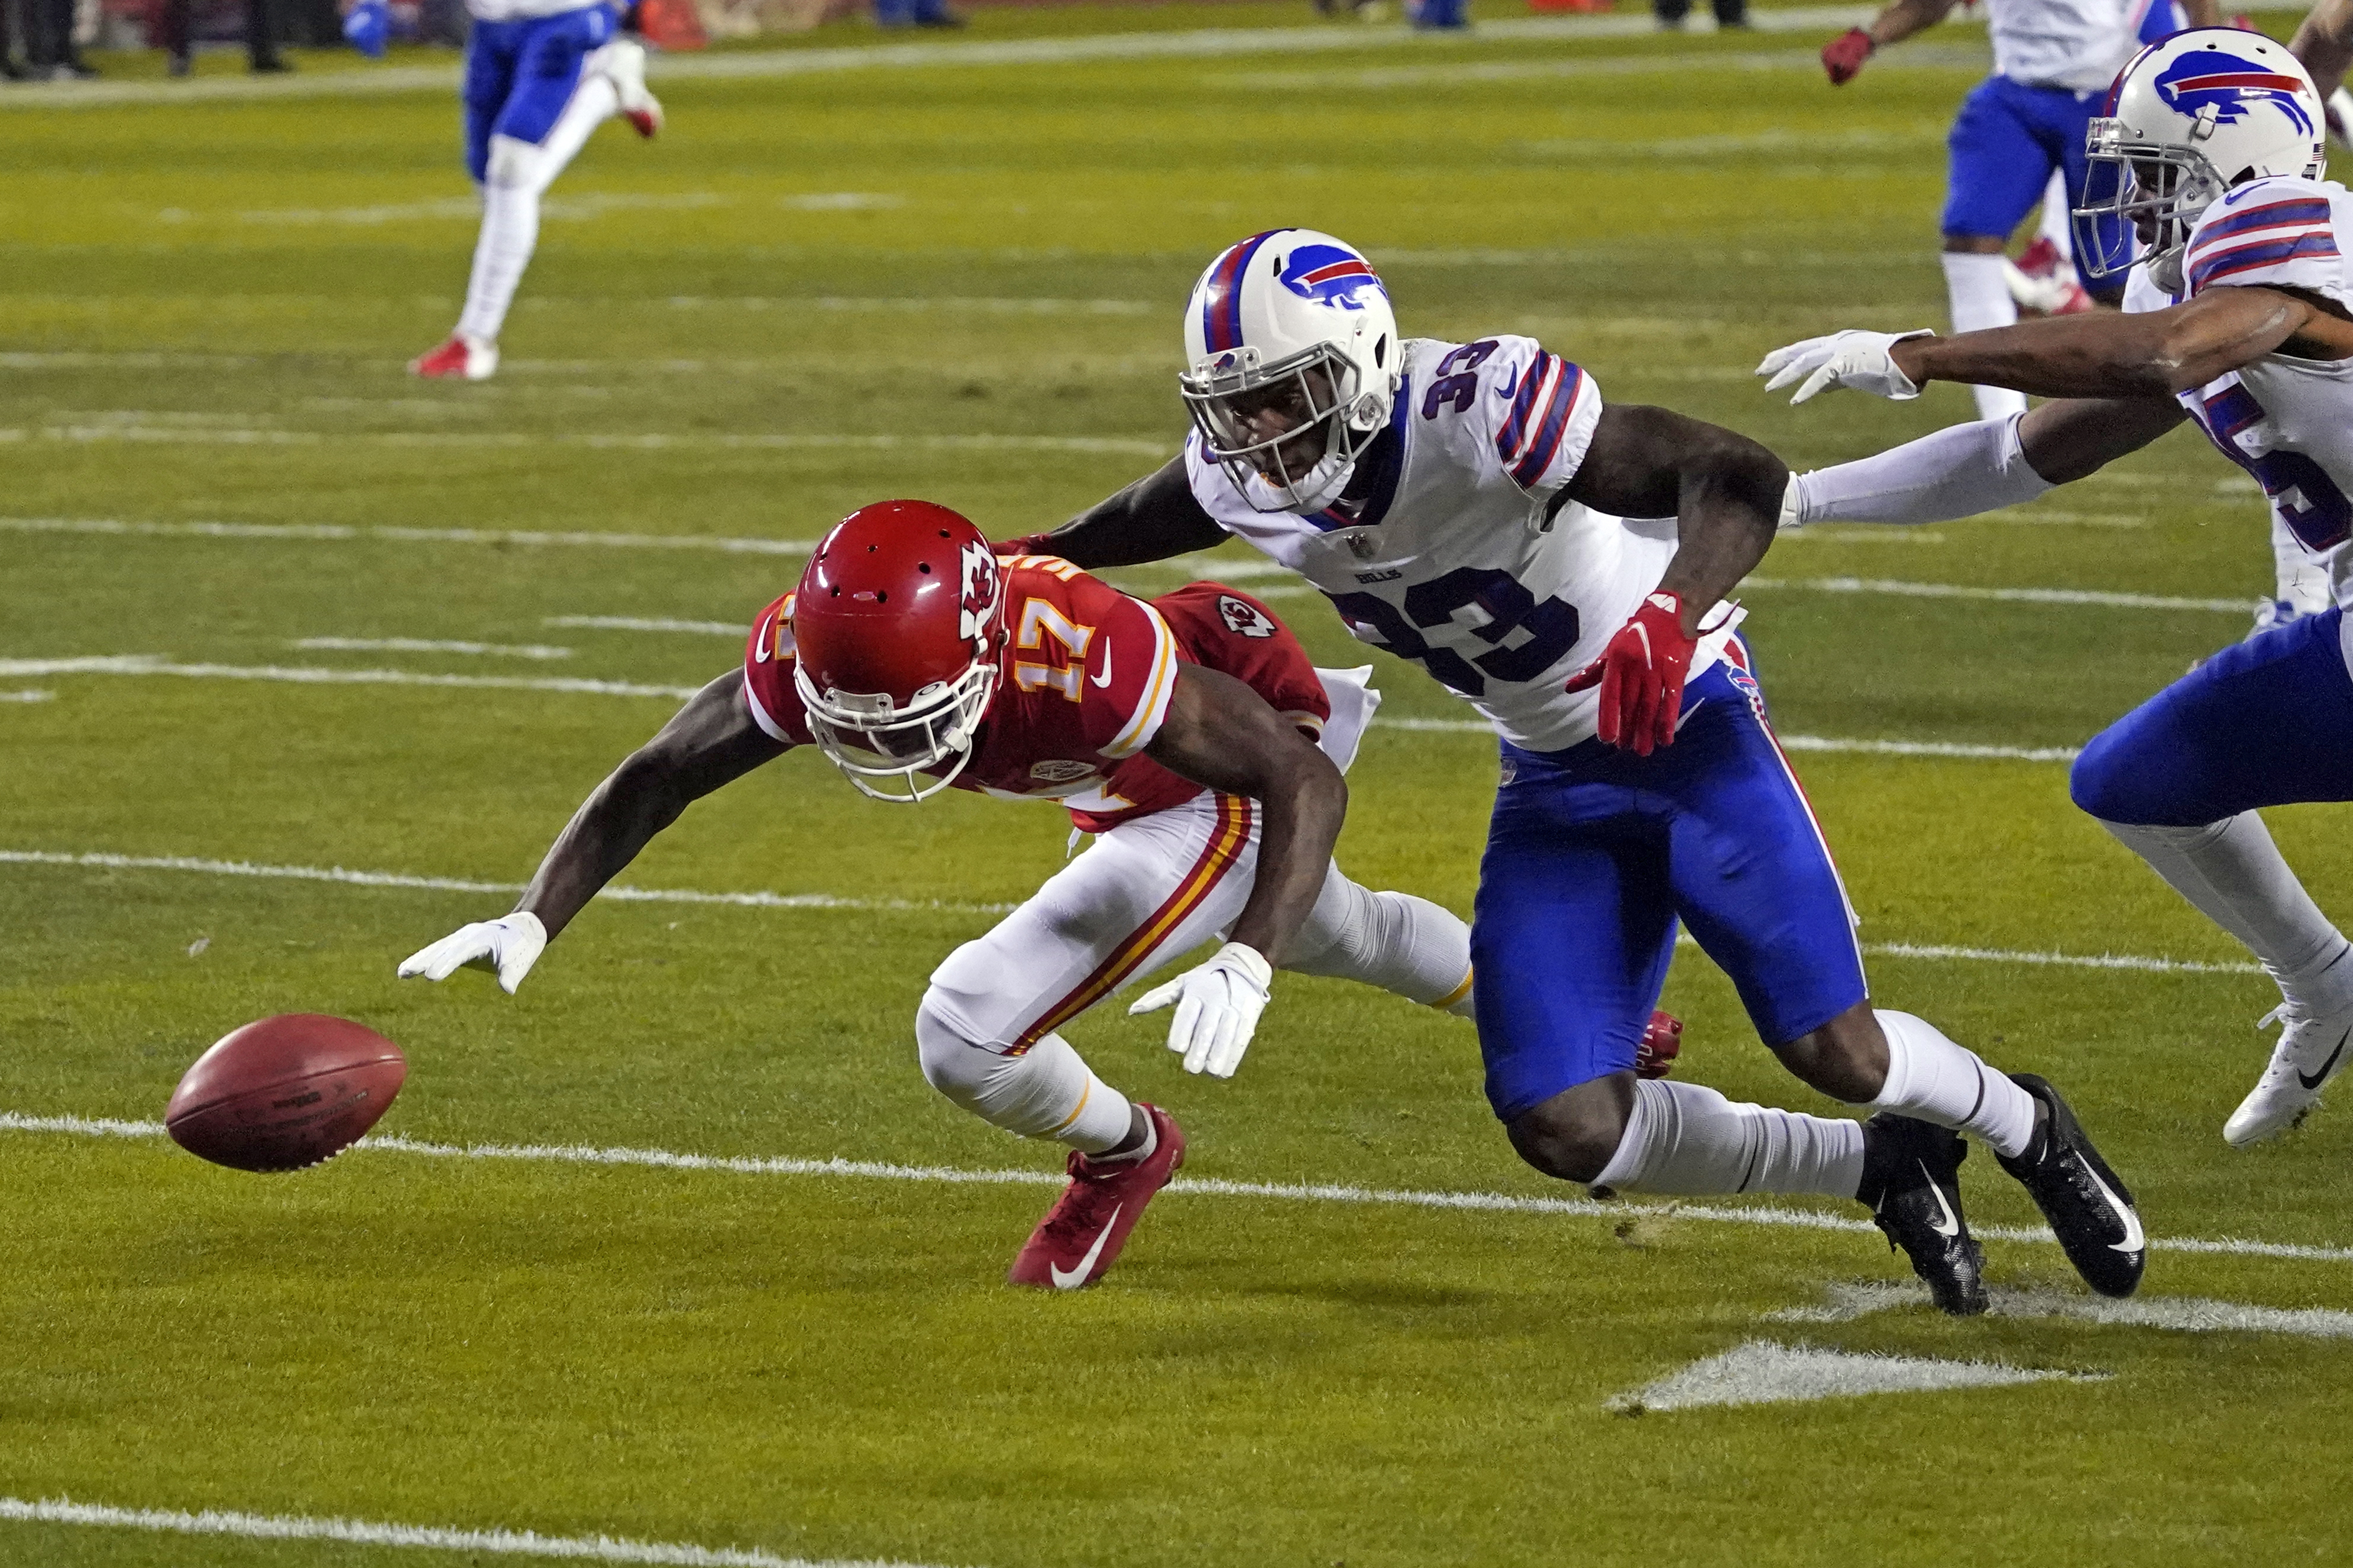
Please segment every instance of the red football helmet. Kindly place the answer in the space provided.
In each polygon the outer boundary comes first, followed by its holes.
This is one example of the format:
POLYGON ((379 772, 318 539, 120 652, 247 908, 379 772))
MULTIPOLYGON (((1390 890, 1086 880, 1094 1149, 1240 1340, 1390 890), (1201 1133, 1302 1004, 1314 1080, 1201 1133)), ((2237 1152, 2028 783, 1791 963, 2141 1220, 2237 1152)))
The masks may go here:
POLYGON ((872 503, 847 516, 819 542, 800 581, 793 610, 797 687, 816 743, 863 794, 895 804, 921 801, 948 786, 969 762, 973 740, 995 690, 1004 643, 1002 572, 990 544, 971 521, 949 509, 914 500, 872 503), (868 781, 893 781, 887 789, 868 781))

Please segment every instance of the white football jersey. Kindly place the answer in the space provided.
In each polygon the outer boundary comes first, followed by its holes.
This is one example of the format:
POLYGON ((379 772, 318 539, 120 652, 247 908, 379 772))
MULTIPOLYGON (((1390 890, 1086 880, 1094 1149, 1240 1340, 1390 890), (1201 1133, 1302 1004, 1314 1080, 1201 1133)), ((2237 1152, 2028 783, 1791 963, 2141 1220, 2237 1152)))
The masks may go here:
MULTIPOLYGON (((2353 359, 2327 363, 2273 353, 2178 397, 2224 456, 2248 471, 2268 496, 2274 516, 2309 552, 2327 564, 2337 604, 2353 607, 2353 552, 2344 548, 2353 531, 2353 359)), ((2168 294, 2149 281, 2145 266, 2132 270, 2124 300, 2126 311, 2160 310, 2216 287, 2280 285, 2353 306, 2353 193, 2334 183, 2283 175, 2238 185, 2207 209, 2192 230, 2182 267, 2188 295, 2168 294)))
POLYGON ((2127 0, 1987 0, 1988 21, 1994 50, 1996 73, 2021 84, 2062 88, 2080 92, 2105 91, 2117 73, 2141 46, 2137 30, 2137 7, 2127 0))
MULTIPOLYGON (((1534 752, 1563 751, 1595 735, 1599 692, 1566 693, 1563 682, 1594 658, 1658 584, 1677 545, 1676 520, 1621 520, 1568 502, 1546 524, 1546 505, 1577 472, 1603 405, 1591 376, 1525 337, 1502 335, 1465 344, 1407 339, 1389 439, 1366 455, 1373 488, 1353 517, 1338 507, 1310 515, 1255 511, 1222 468, 1204 458, 1198 431, 1187 443, 1186 460, 1193 497, 1219 525, 1303 575, 1326 595, 1356 637, 1415 662, 1483 715, 1508 742, 1534 752)), ((1729 634, 1728 625, 1702 641, 1691 674, 1715 664, 1729 634)))
POLYGON ((583 5, 580 0, 466 0, 468 11, 474 19, 492 23, 540 19, 586 9, 613 9, 603 0, 596 0, 594 5, 583 5))

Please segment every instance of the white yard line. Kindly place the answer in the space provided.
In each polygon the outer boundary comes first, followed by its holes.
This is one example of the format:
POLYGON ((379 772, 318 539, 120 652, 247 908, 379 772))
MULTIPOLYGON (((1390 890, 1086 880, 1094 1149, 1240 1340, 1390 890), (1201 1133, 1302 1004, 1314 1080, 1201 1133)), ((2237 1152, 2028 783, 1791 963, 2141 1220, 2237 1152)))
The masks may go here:
MULTIPOLYGON (((1158 315, 1167 308, 1161 302, 1113 299, 918 296, 914 297, 776 296, 713 297, 673 296, 659 302, 678 310, 808 310, 826 312, 901 314, 945 310, 1003 315, 1089 315, 1128 316, 1158 315)), ((576 300, 559 298, 542 298, 542 306, 574 304, 608 309, 617 302, 635 304, 640 301, 576 300)))
MULTIPOLYGON (((1166 1189, 1169 1194, 1323 1204, 1581 1217, 1635 1216, 1744 1226, 1875 1233, 1871 1222, 1822 1210, 1694 1204, 1644 1205, 1579 1197, 1546 1198, 1489 1192, 1371 1188, 1346 1184, 1312 1184, 1178 1177, 1166 1189)), ((1067 1177, 1050 1170, 915 1166, 864 1160, 703 1155, 657 1149, 568 1145, 448 1144, 391 1135, 370 1135, 352 1150, 422 1157, 646 1168, 755 1175, 835 1178, 949 1184, 1061 1186, 1067 1177)), ((2353 1263, 2353 1247, 2254 1241, 2239 1238, 2151 1238, 2150 1250, 2264 1257, 2311 1262, 2353 1263)), ((0 1132, 142 1140, 163 1138, 162 1122, 0 1112, 0 1132)), ((2047 1229, 1977 1226, 1979 1237, 2031 1243, 2052 1243, 2047 1229)))
MULTIPOLYGON (((522 884, 400 873, 173 856, 132 856, 111 852, 75 852, 0 849, 0 863, 110 869, 162 870, 219 876, 318 881, 366 887, 505 894, 520 891, 522 884)), ((1889 942, 1865 944, 1865 954, 1933 962, 1986 963, 2189 975, 2262 974, 2255 963, 2182 960, 2146 955, 2073 954, 2046 950, 2010 950, 1956 945, 1889 942)), ((715 904, 769 909, 815 909, 881 911, 1003 912, 1012 904, 861 899, 824 894, 779 894, 766 891, 730 892, 608 887, 596 896, 612 900, 715 904)), ((1685 947, 1696 944, 1687 933, 1678 940, 1685 947)))
POLYGON ((34 704, 54 700, 56 694, 53 690, 36 689, 29 689, 12 691, 0 692, 0 702, 18 704, 34 704))
MULTIPOLYGON (((1633 55, 1598 58, 1561 58, 1532 59, 1462 61, 1393 67, 1219 72, 1204 78, 1204 86, 1212 89, 1272 93, 1387 91, 1399 89, 1469 86, 1501 82, 1633 77, 1671 73, 1685 77, 1699 71, 1763 72, 1820 70, 1820 57, 1812 50, 1784 49, 1692 55, 1633 55)), ((1877 70, 1985 68, 1989 61, 1982 48, 1914 44, 1874 66, 1877 70)), ((1831 161, 1852 164, 1852 159, 1841 160, 1833 149, 1831 161)), ((1790 15, 1758 11, 1753 16, 1790 15)))
POLYGON ((527 1531, 409 1525, 339 1518, 206 1510, 199 1512, 121 1508, 76 1502, 62 1497, 37 1500, 0 1496, 0 1522, 125 1529, 173 1534, 231 1537, 259 1541, 322 1541, 362 1545, 684 1568, 922 1568, 915 1564, 872 1560, 786 1558, 757 1548, 723 1548, 603 1536, 553 1536, 527 1531))
MULTIPOLYGON (((320 685, 418 686, 522 690, 684 700, 697 694, 700 687, 653 685, 589 679, 472 675, 383 668, 346 669, 325 667, 236 666, 213 663, 179 663, 165 655, 121 655, 0 659, 0 679, 82 675, 205 679, 320 685)), ((1799 735, 1780 737, 1786 749, 1813 752, 1873 754, 1944 759, 1978 759, 2052 762, 2073 759, 2073 750, 1874 739, 1852 739, 1799 735)), ((1373 727, 1408 731, 1489 735, 1493 732, 1482 720, 1374 719, 1373 727)), ((724 623, 681 623, 677 626, 632 626, 625 629, 685 629, 717 634, 724 623)), ((727 637, 747 636, 749 628, 723 627, 727 637)), ((1253 590, 1262 596, 1277 596, 1294 590, 1253 590)), ((578 618, 609 625, 628 617, 578 618)), ((352 646, 361 646, 364 639, 348 639, 352 646)))
POLYGON ((2199 611, 2249 615, 2255 602, 2254 595, 2223 598, 2188 597, 2085 589, 1999 587, 1847 577, 1799 579, 1748 577, 1740 584, 1742 589, 1799 591, 2020 603, 2057 605, 2199 611))
POLYGON ((933 450, 968 453, 1115 454, 1166 458, 1175 448, 1163 441, 1110 437, 1056 437, 978 434, 870 435, 770 433, 631 434, 424 431, 311 431, 273 428, 98 424, 42 426, 31 434, 43 440, 79 445, 111 443, 264 446, 306 446, 517 449, 564 447, 597 450, 656 451, 660 450, 933 450))
POLYGON ((547 617, 543 623, 549 627, 613 630, 649 633, 669 633, 722 637, 743 642, 749 637, 749 625, 723 621, 650 617, 582 616, 547 617))
POLYGON ((94 519, 0 518, 0 531, 79 535, 318 542, 369 541, 394 543, 454 543, 473 545, 707 551, 723 553, 805 556, 814 548, 814 541, 682 534, 666 535, 586 531, 553 531, 459 528, 423 528, 391 525, 283 524, 206 521, 166 522, 94 519))
POLYGON ((333 651, 388 651, 459 654, 470 656, 519 658, 544 662, 573 658, 572 648, 547 645, 502 645, 463 640, 385 637, 317 637, 292 640, 286 646, 301 650, 333 651))
MULTIPOLYGON (((1303 53, 1320 54, 1401 47, 1452 49, 1464 44, 1582 40, 1651 36, 1656 28, 1648 16, 1621 16, 1505 19, 1481 23, 1476 32, 1460 39, 1433 37, 1401 27, 1221 28, 990 42, 918 43, 845 47, 724 50, 696 56, 657 55, 649 72, 658 80, 754 79, 867 70, 1070 65, 1161 58, 1214 58, 1303 53)), ((0 92, 0 110, 79 108, 456 90, 459 75, 454 66, 383 68, 270 78, 218 77, 164 83, 104 82, 25 85, 0 92)), ((1750 24, 1760 32, 1821 32, 1870 20, 1869 8, 1814 6, 1754 12, 1750 24)), ((1719 68, 1725 56, 1686 50, 1649 57, 1657 70, 1684 72, 1719 68)), ((1905 54, 1893 54, 1874 68, 1901 68, 1905 54)), ((1704 17, 1694 19, 1694 31, 1711 31, 1704 17)), ((1788 51, 1813 64, 1810 52, 1788 51)))
MULTIPOLYGON (((224 877, 312 881, 373 888, 508 895, 522 891, 523 884, 353 869, 271 864, 189 857, 132 856, 103 852, 0 851, 0 863, 104 869, 174 871, 224 877)), ((813 910, 885 912, 1004 913, 1014 904, 842 897, 828 894, 783 894, 768 891, 731 892, 608 886, 594 896, 613 901, 717 905, 774 910, 813 910)))
POLYGON ((2053 1381, 2102 1382, 2108 1374, 2021 1367, 2004 1363, 1855 1352, 1753 1340, 1605 1402, 1605 1408, 1628 1415, 1699 1407, 1794 1403, 1883 1394, 2001 1386, 2053 1381))
MULTIPOLYGON (((1988 1289, 1989 1310, 1994 1316, 2066 1319, 2114 1326, 2147 1327, 2183 1332, 2259 1332, 2319 1339, 2353 1339, 2353 1312, 2326 1308, 2282 1309, 2211 1300, 2137 1297, 2120 1300, 2050 1289, 1994 1286, 1988 1289)), ((1816 1323, 1845 1322, 1884 1310, 1927 1303, 1925 1287, 1887 1281, 1831 1283, 1823 1306, 1786 1309, 1765 1314, 1769 1321, 1816 1323)))

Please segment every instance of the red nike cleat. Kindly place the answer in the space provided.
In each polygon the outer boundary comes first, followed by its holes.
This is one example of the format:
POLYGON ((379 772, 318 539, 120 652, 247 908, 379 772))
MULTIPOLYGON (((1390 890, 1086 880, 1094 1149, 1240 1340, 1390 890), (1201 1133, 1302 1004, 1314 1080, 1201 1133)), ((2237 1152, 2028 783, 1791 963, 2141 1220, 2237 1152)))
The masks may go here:
POLYGON ((1154 1124, 1157 1142, 1153 1152, 1143 1160, 1100 1166, 1082 1152, 1072 1151, 1067 1164, 1071 1182, 1017 1256, 1007 1279, 1013 1284, 1059 1289, 1075 1289, 1095 1282, 1113 1266, 1147 1204, 1183 1164, 1187 1139, 1174 1119, 1156 1106, 1141 1105, 1154 1124))
POLYGON ((499 356, 495 345, 474 341, 455 333, 447 342, 408 363, 410 374, 427 379, 486 380, 495 373, 499 356))
POLYGON ((1670 1074, 1678 1057, 1683 1026, 1680 1019, 1663 1011, 1654 1011, 1637 1048, 1636 1069, 1639 1079, 1660 1079, 1670 1074))

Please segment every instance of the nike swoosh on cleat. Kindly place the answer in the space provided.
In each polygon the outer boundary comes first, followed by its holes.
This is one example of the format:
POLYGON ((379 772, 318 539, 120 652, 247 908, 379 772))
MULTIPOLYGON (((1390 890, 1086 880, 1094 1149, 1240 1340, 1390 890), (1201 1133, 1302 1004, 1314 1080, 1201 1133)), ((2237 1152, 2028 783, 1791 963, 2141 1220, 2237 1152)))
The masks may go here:
POLYGON ((2317 1089, 2327 1078, 2344 1051, 2348 1041, 2353 1039, 2353 1026, 2349 1028, 2327 1060, 2316 1073, 2307 1075, 2296 1068, 2296 1075, 2303 1088, 2308 1091, 2317 1089))
POLYGON ((1103 646, 1103 657, 1100 673, 1090 678, 1092 685, 1100 689, 1107 687, 1112 678, 1113 656, 1108 638, 1104 638, 1103 646))
POLYGON ((1072 1289, 1083 1284, 1103 1249, 1124 1205, 1115 1207, 1088 1251, 1075 1269, 1066 1271, 1058 1265, 1050 1265, 1050 1274, 1053 1286, 1060 1289, 1072 1289))
POLYGON ((1945 1217, 1943 1225, 1931 1222, 1931 1228, 1948 1240, 1958 1237, 1960 1223, 1934 1176, 1923 1161, 1915 1161, 1928 1179, 1928 1184, 1945 1217))
POLYGON ((2101 1177, 2090 1162, 2084 1162, 2084 1171, 2105 1199, 2123 1218, 2126 1227, 2126 1236, 2119 1242, 2108 1244, 2111 1249, 2128 1255, 2139 1253, 2146 1247, 2144 1233, 2136 1211, 2128 1205, 2124 1203, 2101 1177))

